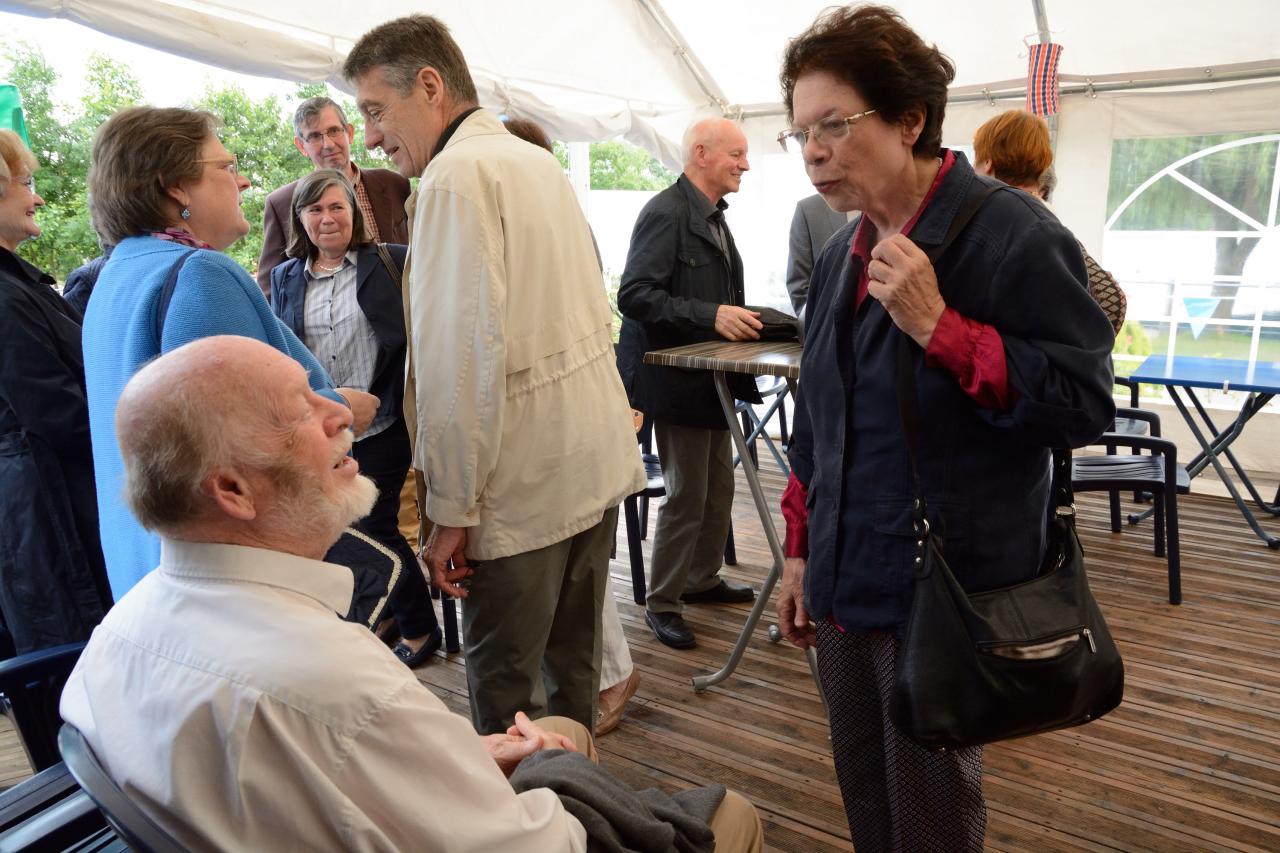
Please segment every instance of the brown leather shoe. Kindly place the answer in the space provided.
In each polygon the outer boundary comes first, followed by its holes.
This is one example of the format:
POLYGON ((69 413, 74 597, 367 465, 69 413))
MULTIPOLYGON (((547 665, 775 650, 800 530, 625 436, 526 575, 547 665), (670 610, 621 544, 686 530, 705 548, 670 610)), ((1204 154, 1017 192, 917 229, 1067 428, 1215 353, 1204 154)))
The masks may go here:
POLYGON ((621 697, 614 703, 607 707, 601 706, 595 727, 595 736, 598 737, 608 733, 618 726, 622 718, 627 703, 637 690, 640 679, 639 669, 634 669, 626 681, 621 697))

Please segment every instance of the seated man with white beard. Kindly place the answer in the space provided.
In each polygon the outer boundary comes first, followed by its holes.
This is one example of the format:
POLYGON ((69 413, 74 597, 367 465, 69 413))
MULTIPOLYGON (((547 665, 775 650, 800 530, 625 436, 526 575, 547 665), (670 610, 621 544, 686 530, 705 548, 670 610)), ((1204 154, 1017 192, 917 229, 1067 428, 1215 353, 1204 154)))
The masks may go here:
MULTIPOLYGON (((62 694, 62 717, 81 731, 108 773, 131 799, 188 850, 343 850, 582 851, 589 833, 552 790, 519 780, 564 758, 570 772, 605 773, 571 752, 595 753, 585 728, 555 717, 533 723, 521 713, 508 733, 479 737, 465 718, 452 713, 365 627, 343 621, 354 587, 350 570, 320 560, 345 527, 371 509, 376 491, 347 454, 352 442, 349 410, 311 391, 302 366, 267 345, 245 338, 210 336, 163 355, 135 374, 120 397, 115 423, 127 472, 127 500, 139 521, 162 536, 161 564, 118 602, 96 630, 62 694)), ((700 831, 720 849, 760 849, 759 821, 747 801, 730 793, 700 831), (721 847, 731 831, 741 840, 721 847)))

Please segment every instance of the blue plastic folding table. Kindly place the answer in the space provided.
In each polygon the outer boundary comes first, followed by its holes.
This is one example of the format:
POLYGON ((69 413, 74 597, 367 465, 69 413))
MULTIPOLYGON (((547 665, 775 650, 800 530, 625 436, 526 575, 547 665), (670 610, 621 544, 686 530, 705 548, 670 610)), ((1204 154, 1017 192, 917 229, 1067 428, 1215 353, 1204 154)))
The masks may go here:
POLYGON ((1258 537, 1272 549, 1280 549, 1280 538, 1267 534, 1222 464, 1222 457, 1226 458, 1252 499, 1262 511, 1271 516, 1280 516, 1280 493, 1274 503, 1265 501, 1230 449, 1250 420, 1280 392, 1280 362, 1271 362, 1169 355, 1151 355, 1129 376, 1133 381, 1164 386, 1202 449, 1187 465, 1188 474, 1193 478, 1211 464, 1243 516, 1258 537), (1245 391, 1248 395, 1238 415, 1223 429, 1219 430, 1209 413, 1194 392, 1194 388, 1204 388, 1245 391), (1186 394, 1207 430, 1203 430, 1181 395, 1186 394))

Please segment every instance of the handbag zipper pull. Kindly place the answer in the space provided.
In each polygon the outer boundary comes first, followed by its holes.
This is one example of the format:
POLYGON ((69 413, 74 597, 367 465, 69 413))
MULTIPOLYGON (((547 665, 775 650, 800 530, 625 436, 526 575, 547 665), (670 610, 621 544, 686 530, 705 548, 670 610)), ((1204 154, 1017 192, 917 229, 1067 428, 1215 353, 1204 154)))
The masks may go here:
POLYGON ((1090 629, 1085 627, 1082 632, 1089 645, 1091 653, 1097 654, 1096 645, 1090 629))

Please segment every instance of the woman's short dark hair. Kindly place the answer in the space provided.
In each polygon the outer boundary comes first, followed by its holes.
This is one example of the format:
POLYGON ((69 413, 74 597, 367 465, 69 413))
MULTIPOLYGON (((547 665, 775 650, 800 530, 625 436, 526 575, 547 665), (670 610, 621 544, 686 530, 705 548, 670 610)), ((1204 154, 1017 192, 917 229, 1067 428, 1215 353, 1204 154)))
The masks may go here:
POLYGON ((88 184, 92 222, 103 243, 114 245, 128 237, 167 228, 173 201, 166 191, 181 182, 198 180, 204 167, 199 161, 202 148, 215 134, 221 122, 209 112, 182 108, 162 108, 139 106, 120 111, 106 121, 95 135, 88 184))
POLYGON ((788 118, 793 117, 793 95, 797 80, 807 73, 824 72, 853 87, 882 120, 896 124, 914 107, 924 111, 924 126, 912 149, 916 156, 935 156, 941 148, 941 132, 949 86, 955 75, 954 64, 933 45, 927 45, 894 10, 881 6, 864 5, 833 8, 820 15, 810 28, 790 41, 784 54, 780 80, 788 118))
POLYGON ((352 184, 341 172, 331 169, 319 169, 308 174, 297 182, 292 198, 290 218, 290 235, 285 254, 291 258, 312 259, 318 254, 318 247, 312 242, 301 221, 300 211, 318 201, 330 187, 338 186, 344 190, 352 214, 352 235, 348 250, 371 242, 352 184))

